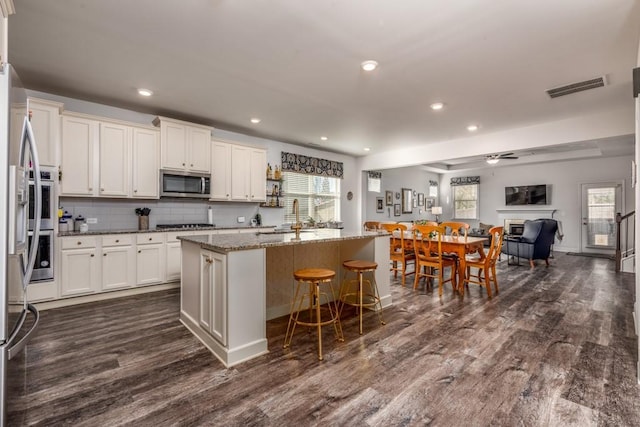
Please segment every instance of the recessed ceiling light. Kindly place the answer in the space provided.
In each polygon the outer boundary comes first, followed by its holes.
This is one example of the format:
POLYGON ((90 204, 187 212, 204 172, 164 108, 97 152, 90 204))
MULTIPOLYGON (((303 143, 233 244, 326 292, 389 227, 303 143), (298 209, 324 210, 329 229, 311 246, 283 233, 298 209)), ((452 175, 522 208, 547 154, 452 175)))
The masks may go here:
POLYGON ((363 70, 367 71, 371 71, 375 70, 378 66, 378 62, 374 60, 369 60, 362 62, 361 66, 363 70))
POLYGON ((325 136, 322 136, 319 138, 323 141, 327 141, 328 139, 329 138, 325 136))
POLYGON ((138 94, 142 96, 149 97, 153 95, 153 93, 151 90, 142 88, 139 88, 138 90, 138 94))
POLYGON ((364 151, 368 152, 372 149, 370 147, 366 147, 365 146, 364 151))
POLYGON ((468 126, 467 125, 467 130, 471 132, 477 131, 479 127, 478 125, 472 124, 468 126))
POLYGON ((261 119, 259 118, 252 118, 250 119, 251 123, 257 124, 261 122, 261 119))
POLYGON ((435 110, 439 110, 443 109, 444 105, 445 104, 441 102, 437 102, 430 105, 431 109, 435 110))

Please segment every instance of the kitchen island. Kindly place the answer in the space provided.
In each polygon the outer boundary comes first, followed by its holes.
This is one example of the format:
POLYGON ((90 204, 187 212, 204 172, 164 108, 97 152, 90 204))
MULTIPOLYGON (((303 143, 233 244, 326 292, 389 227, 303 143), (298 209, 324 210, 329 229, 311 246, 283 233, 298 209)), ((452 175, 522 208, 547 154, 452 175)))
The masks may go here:
POLYGON ((266 321, 289 313, 294 284, 293 271, 302 268, 313 267, 328 268, 337 272, 333 283, 338 286, 343 276, 342 262, 349 259, 361 259, 372 260, 380 264, 375 274, 383 307, 391 305, 389 270, 389 238, 386 232, 349 232, 331 229, 317 229, 310 231, 302 231, 298 240, 293 232, 280 233, 263 232, 229 235, 200 235, 180 237, 182 247, 181 304, 180 321, 199 339, 227 366, 232 366, 268 352, 266 333, 266 321))

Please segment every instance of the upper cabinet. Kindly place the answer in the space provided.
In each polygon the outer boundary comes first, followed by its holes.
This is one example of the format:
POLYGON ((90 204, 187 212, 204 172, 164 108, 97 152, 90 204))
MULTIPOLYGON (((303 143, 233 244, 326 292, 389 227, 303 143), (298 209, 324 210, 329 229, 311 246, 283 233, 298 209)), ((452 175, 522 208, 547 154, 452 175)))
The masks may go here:
POLYGON ((256 202, 265 201, 266 197, 264 190, 266 186, 266 150, 261 148, 245 146, 222 141, 212 140, 212 175, 211 200, 227 200, 256 202))
POLYGON ((97 149, 96 144, 99 128, 99 121, 87 118, 64 114, 62 120, 61 163, 61 178, 60 187, 62 196, 96 196, 94 171, 97 170, 97 149))
POLYGON ((87 116, 70 113, 64 113, 62 121, 61 166, 61 196, 78 196, 126 198, 158 198, 159 132, 154 128, 134 125, 123 122, 101 120, 87 116))
POLYGON ((58 150, 60 138, 60 116, 63 106, 61 103, 33 98, 29 98, 29 110, 31 114, 30 120, 37 146, 40 164, 43 165, 57 167, 60 163, 58 150))
POLYGON ((157 117, 154 121, 155 126, 160 126, 161 136, 161 167, 164 169, 201 172, 210 173, 211 139, 211 128, 204 126, 162 117, 157 117))
POLYGON ((158 130, 134 127, 133 131, 132 190, 131 196, 135 198, 144 198, 157 199, 159 196, 159 178, 160 156, 160 139, 158 130))

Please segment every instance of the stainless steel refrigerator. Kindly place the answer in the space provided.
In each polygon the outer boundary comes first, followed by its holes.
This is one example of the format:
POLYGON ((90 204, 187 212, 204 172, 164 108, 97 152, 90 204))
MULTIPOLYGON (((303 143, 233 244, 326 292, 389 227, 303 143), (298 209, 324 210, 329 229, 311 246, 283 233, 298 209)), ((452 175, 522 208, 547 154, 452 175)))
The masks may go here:
POLYGON ((27 288, 33 272, 40 232, 41 198, 42 184, 37 152, 29 119, 27 95, 16 73, 9 64, 4 64, 0 72, 0 350, 0 424, 4 426, 7 422, 8 405, 10 401, 15 399, 23 374, 15 373, 15 369, 22 369, 17 362, 27 342, 32 336, 38 324, 39 316, 37 309, 27 301, 27 288), (31 244, 29 244, 28 224, 29 208, 29 174, 31 170, 34 178, 33 210, 36 217, 31 244))

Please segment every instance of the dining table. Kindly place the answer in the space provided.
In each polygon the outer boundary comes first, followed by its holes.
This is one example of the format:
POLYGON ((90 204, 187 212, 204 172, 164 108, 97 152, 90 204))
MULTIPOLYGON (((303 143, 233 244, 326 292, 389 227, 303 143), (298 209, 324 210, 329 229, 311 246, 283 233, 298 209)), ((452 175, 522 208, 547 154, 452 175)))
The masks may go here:
MULTIPOLYGON (((484 251, 484 244, 490 240, 486 237, 477 237, 463 236, 443 235, 441 242, 441 249, 443 253, 456 254, 458 259, 458 275, 455 288, 460 294, 464 296, 464 279, 466 275, 466 254, 478 253, 480 259, 484 259, 486 255, 484 251)), ((407 247, 413 248, 413 233, 409 231, 405 231, 403 236, 407 247)), ((393 235, 397 237, 400 235, 396 230, 393 235)), ((432 242, 437 242, 437 238, 432 238, 432 242)))

